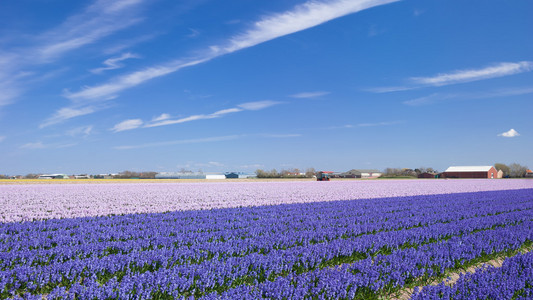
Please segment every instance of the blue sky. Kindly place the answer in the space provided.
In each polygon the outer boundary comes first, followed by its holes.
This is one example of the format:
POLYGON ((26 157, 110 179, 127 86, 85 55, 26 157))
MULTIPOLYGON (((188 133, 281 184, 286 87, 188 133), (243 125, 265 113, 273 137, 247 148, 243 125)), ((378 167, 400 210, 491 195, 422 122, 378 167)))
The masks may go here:
POLYGON ((49 173, 105 173, 126 170, 143 171, 176 171, 182 168, 207 171, 254 171, 258 169, 309 168, 343 171, 354 168, 431 167, 442 170, 451 165, 485 165, 517 162, 533 168, 533 38, 533 3, 527 0, 507 1, 460 1, 450 0, 420 1, 368 0, 299 1, 189 0, 176 1, 150 0, 89 1, 20 0, 0 2, 0 174, 49 173))

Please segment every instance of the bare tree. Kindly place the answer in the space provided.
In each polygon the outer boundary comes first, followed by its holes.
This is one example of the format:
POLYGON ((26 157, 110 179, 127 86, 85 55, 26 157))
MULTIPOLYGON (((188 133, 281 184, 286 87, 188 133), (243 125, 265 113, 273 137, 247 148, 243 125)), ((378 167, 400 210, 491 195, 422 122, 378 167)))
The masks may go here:
POLYGON ((312 168, 308 168, 305 173, 306 177, 311 178, 314 176, 315 176, 316 172, 316 170, 315 169, 311 167, 312 168))
POLYGON ((509 173, 510 177, 525 177, 527 171, 527 167, 525 166, 523 166, 517 163, 513 163, 509 165, 509 173))
POLYGON ((267 172, 261 169, 257 169, 255 172, 255 173, 258 179, 259 178, 264 178, 268 177, 268 176, 267 172))

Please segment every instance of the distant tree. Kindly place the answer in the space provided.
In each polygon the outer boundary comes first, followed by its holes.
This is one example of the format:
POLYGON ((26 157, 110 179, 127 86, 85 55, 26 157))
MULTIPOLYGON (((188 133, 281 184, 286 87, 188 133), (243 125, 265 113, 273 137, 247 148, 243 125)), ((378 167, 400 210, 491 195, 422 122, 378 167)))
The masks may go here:
POLYGON ((257 169, 255 172, 255 173, 258 179, 259 178, 266 178, 268 177, 268 173, 265 171, 261 169, 257 169))
POLYGON ((495 167, 497 170, 501 170, 503 173, 503 177, 507 177, 510 176, 510 167, 502 163, 497 163, 496 162, 495 167))
POLYGON ((424 167, 420 167, 414 170, 415 171, 417 175, 424 173, 436 173, 436 172, 433 168, 429 167, 428 168, 424 167))
POLYGON ((146 179, 155 179, 155 174, 156 176, 157 172, 149 171, 145 172, 141 172, 139 178, 146 179))
POLYGON ((509 165, 509 173, 510 177, 525 177, 527 171, 527 167, 525 166, 523 166, 517 163, 513 163, 509 165))
POLYGON ((308 168, 305 173, 305 176, 309 178, 311 178, 316 175, 316 171, 315 169, 311 167, 312 168, 308 168))
POLYGON ((0 179, 7 179, 10 177, 8 175, 4 175, 0 174, 0 179))
POLYGON ((269 177, 272 178, 276 178, 281 177, 277 170, 275 168, 273 169, 269 172, 269 177))
POLYGON ((26 175, 23 177, 26 179, 35 179, 39 177, 39 174, 36 174, 30 173, 26 175))
POLYGON ((126 170, 118 174, 116 177, 117 178, 123 179, 138 178, 140 177, 140 174, 137 172, 130 171, 126 170))

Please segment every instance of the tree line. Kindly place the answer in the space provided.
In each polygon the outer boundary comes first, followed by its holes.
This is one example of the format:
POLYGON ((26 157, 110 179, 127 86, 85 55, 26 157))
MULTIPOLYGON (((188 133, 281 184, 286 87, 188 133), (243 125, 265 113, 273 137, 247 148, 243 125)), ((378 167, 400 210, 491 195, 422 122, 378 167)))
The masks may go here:
POLYGON ((289 169, 285 169, 278 171, 274 169, 267 171, 261 169, 257 169, 255 172, 257 178, 311 178, 315 176, 316 172, 314 168, 309 168, 304 172, 297 168, 293 168, 289 169))
POLYGON ((513 163, 509 165, 508 165, 501 163, 497 163, 496 162, 495 167, 497 170, 501 170, 503 173, 503 177, 506 178, 518 178, 525 177, 527 173, 528 167, 526 166, 521 165, 517 163, 513 163))

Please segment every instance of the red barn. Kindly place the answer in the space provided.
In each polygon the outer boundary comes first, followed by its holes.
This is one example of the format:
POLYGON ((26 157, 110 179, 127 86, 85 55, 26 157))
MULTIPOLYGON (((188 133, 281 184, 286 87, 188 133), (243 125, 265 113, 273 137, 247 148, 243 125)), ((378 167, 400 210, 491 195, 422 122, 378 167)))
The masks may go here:
POLYGON ((498 171, 492 166, 451 166, 444 172, 442 174, 444 178, 498 178, 498 171))

